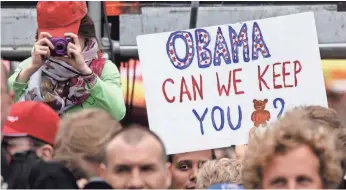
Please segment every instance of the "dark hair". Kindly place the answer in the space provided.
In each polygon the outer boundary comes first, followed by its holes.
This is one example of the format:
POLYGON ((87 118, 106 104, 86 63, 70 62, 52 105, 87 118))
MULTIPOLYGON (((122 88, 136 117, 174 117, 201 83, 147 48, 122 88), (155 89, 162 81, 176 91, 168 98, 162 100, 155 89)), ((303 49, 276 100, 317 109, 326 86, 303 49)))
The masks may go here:
POLYGON ((96 38, 96 33, 95 26, 93 20, 89 17, 91 16, 87 15, 83 17, 80 23, 80 28, 79 26, 78 34, 87 39, 90 38, 96 38))
POLYGON ((33 144, 34 149, 35 148, 38 148, 44 145, 49 144, 53 146, 53 145, 47 142, 45 142, 41 140, 34 137, 29 136, 33 144))
POLYGON ((3 181, 7 182, 9 177, 10 172, 9 167, 9 163, 7 157, 7 152, 3 146, 1 146, 1 176, 3 177, 3 181))
POLYGON ((89 15, 87 15, 82 18, 78 32, 78 34, 86 39, 85 41, 85 45, 87 44, 89 39, 91 38, 95 38, 99 48, 99 53, 98 51, 99 56, 99 58, 102 53, 101 46, 100 47, 99 39, 97 39, 96 34, 95 25, 92 19, 89 15))
MULTIPOLYGON (((176 154, 170 154, 172 155, 168 155, 168 162, 172 163, 173 161, 173 156, 176 154)), ((216 159, 216 157, 214 149, 211 149, 212 156, 212 160, 216 159)))

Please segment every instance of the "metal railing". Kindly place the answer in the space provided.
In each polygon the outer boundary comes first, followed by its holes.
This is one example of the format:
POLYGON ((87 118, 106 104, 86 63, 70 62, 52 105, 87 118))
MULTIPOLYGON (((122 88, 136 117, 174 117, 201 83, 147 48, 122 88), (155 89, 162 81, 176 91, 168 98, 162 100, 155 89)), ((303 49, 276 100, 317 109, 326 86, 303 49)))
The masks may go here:
MULTIPOLYGON (((116 55, 119 55, 122 59, 131 58, 138 58, 138 50, 137 46, 126 46, 122 45, 117 41, 112 41, 112 44, 110 44, 110 40, 106 37, 101 39, 102 48, 106 53, 110 54, 111 52, 116 55)), ((346 59, 346 43, 335 43, 331 44, 319 44, 320 53, 322 59, 346 59)), ((32 47, 1 47, 1 56, 6 59, 15 59, 17 60, 24 59, 31 56, 31 51, 32 47)), ((97 32, 98 38, 101 34, 101 2, 90 3, 89 14, 94 20, 97 27, 97 32)), ((197 23, 198 11, 199 6, 200 2, 198 1, 191 1, 191 8, 190 21, 189 28, 195 28, 197 23)), ((223 2, 220 3, 223 4, 223 2)))
MULTIPOLYGON (((337 43, 333 44, 319 44, 319 47, 322 59, 346 59, 346 43, 337 43)), ((19 47, 15 49, 11 47, 2 47, 1 50, 1 56, 5 59, 10 59, 8 60, 14 59, 18 60, 19 59, 24 59, 31 56, 31 51, 32 47, 19 47)), ((113 52, 121 57, 126 58, 138 58, 138 50, 137 46, 124 46, 120 45, 118 41, 113 41, 113 52)), ((106 53, 110 53, 109 43, 107 38, 102 38, 102 41, 101 41, 103 48, 102 48, 106 53)))

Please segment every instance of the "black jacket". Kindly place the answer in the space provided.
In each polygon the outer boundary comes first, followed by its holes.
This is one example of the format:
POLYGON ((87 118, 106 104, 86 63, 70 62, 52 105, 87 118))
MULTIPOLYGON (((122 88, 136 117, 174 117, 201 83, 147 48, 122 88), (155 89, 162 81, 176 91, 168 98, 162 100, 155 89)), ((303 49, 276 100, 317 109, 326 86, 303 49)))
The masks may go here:
POLYGON ((29 185, 31 189, 79 189, 75 178, 71 172, 61 164, 56 162, 42 162, 38 164, 33 168, 29 178, 29 185))
POLYGON ((1 176, 3 177, 3 181, 7 183, 9 175, 9 166, 6 156, 7 155, 5 150, 2 146, 1 149, 1 176))

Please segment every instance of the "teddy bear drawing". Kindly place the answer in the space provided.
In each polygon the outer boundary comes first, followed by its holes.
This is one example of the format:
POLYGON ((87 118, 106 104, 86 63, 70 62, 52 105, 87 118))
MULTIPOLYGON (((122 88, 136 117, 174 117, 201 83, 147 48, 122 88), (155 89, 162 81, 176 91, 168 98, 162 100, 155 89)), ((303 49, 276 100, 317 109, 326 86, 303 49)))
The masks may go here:
POLYGON ((255 110, 252 114, 251 116, 251 120, 254 122, 254 126, 257 127, 261 126, 260 125, 263 127, 267 125, 267 121, 271 120, 270 119, 270 112, 266 110, 265 109, 266 104, 268 101, 268 99, 264 99, 263 101, 254 99, 253 101, 255 110))

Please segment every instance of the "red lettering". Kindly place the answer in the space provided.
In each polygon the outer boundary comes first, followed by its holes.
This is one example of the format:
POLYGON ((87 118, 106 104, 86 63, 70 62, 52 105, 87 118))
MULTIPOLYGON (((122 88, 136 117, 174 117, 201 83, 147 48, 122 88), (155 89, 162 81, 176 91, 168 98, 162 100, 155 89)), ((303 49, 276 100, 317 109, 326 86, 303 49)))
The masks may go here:
POLYGON ((295 85, 295 88, 297 86, 298 82, 297 78, 297 74, 301 72, 302 68, 301 63, 297 60, 295 61, 294 62, 294 73, 295 83, 294 81, 295 85), (297 67, 297 66, 299 66, 298 70, 297 67))
POLYGON ((172 103, 175 101, 175 97, 174 95, 172 99, 170 99, 168 98, 165 88, 166 83, 169 82, 173 84, 174 84, 174 81, 170 78, 169 78, 165 80, 162 85, 162 91, 167 102, 172 103))
POLYGON ((220 83, 218 73, 216 72, 217 81, 217 85, 219 94, 219 96, 221 96, 223 91, 225 92, 226 96, 229 96, 231 83, 231 75, 232 71, 230 69, 229 73, 228 82, 227 90, 225 86, 226 85, 221 85, 221 86, 220 88, 220 83))
POLYGON ((269 67, 269 65, 266 65, 265 69, 264 69, 263 73, 261 73, 260 68, 260 66, 258 66, 258 72, 259 88, 261 92, 262 90, 262 83, 268 88, 266 89, 270 89, 267 84, 265 80, 264 81, 263 77, 267 71, 269 67))
POLYGON ((290 61, 285 61, 287 62, 283 62, 282 72, 283 78, 284 87, 286 88, 291 87, 293 87, 293 85, 286 85, 286 76, 290 76, 290 72, 286 72, 286 64, 290 64, 290 61))
POLYGON ((196 102, 196 94, 197 96, 196 89, 198 92, 199 96, 202 101, 203 99, 203 82, 202 75, 199 75, 200 80, 199 81, 199 85, 198 85, 196 80, 195 79, 193 75, 192 78, 192 85, 193 89, 194 99, 196 102))
POLYGON ((238 91, 237 88, 237 84, 238 82, 242 82, 242 80, 238 79, 236 79, 236 72, 241 71, 242 71, 242 68, 238 68, 238 69, 233 70, 233 82, 234 90, 236 95, 240 94, 244 94, 244 91, 238 91))
POLYGON ((282 64, 279 62, 278 63, 274 63, 273 66, 273 81, 274 89, 278 89, 282 88, 282 85, 277 85, 276 82, 276 78, 281 76, 281 74, 276 74, 275 71, 275 66, 282 64))
POLYGON ((186 94, 187 95, 189 100, 191 101, 191 97, 190 93, 186 84, 186 82, 184 78, 185 77, 182 77, 180 89, 180 102, 183 102, 183 94, 186 94))

